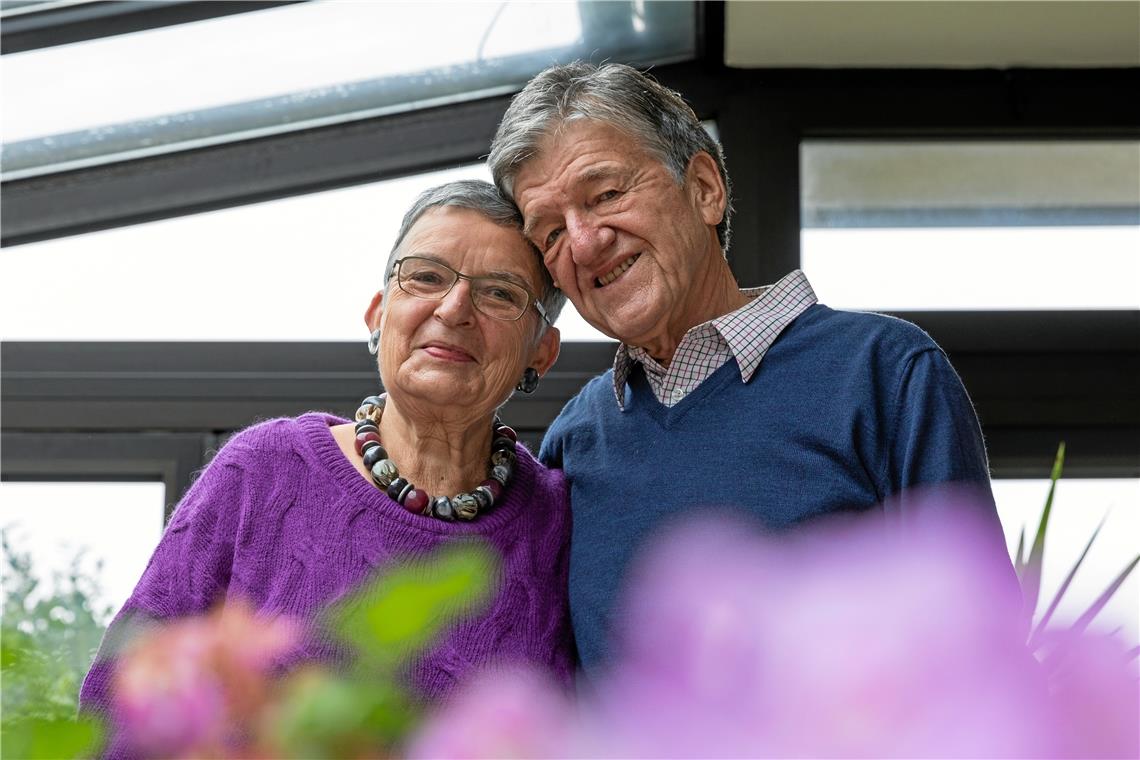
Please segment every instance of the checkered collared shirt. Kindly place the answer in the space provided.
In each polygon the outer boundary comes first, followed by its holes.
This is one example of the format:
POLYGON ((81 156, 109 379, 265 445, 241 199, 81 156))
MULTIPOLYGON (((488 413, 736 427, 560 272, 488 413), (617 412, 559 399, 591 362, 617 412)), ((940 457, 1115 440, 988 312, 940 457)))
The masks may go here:
POLYGON ((748 304, 730 313, 691 328, 681 340, 667 368, 663 366, 641 348, 620 344, 613 365, 614 392, 619 407, 624 410, 624 389, 634 362, 641 363, 647 379, 657 399, 668 408, 676 405, 732 357, 739 363, 742 382, 748 382, 768 349, 787 325, 818 300, 802 271, 796 269, 773 285, 740 290, 750 300, 748 304))

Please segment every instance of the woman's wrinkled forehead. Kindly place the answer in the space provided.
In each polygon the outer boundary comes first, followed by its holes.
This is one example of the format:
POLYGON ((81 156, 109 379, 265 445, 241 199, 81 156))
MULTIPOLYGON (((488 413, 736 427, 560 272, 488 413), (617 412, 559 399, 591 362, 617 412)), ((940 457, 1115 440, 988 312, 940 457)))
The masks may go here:
POLYGON ((441 206, 428 209, 411 227, 395 253, 395 259, 413 255, 432 258, 471 276, 492 276, 513 275, 507 279, 519 279, 536 295, 542 286, 538 270, 539 262, 519 228, 499 224, 474 210, 456 206, 441 206))

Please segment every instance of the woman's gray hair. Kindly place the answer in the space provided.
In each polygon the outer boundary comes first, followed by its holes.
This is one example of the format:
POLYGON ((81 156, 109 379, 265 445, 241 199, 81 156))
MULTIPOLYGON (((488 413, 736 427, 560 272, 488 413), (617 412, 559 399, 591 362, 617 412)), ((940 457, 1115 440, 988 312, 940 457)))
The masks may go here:
MULTIPOLYGON (((431 188, 421 193, 404 216, 384 271, 384 284, 386 288, 394 267, 401 246, 411 229, 425 213, 435 208, 454 207, 475 211, 495 224, 517 230, 522 238, 523 219, 516 206, 492 184, 482 180, 458 180, 431 188)), ((541 282, 541 290, 536 296, 544 309, 551 324, 556 321, 566 301, 566 297, 553 283, 551 276, 543 263, 541 253, 528 241, 524 239, 527 247, 537 259, 541 282)))
POLYGON ((512 99, 494 138, 488 160, 496 184, 505 195, 513 196, 513 181, 524 164, 538 154, 541 140, 565 123, 580 119, 590 119, 608 124, 630 136, 653 155, 657 156, 679 182, 683 182, 691 159, 699 151, 707 152, 714 160, 726 188, 726 206, 723 218, 716 229, 722 251, 728 251, 733 197, 722 148, 702 126, 696 115, 679 94, 664 87, 651 77, 625 65, 612 63, 601 65, 575 62, 549 68, 536 76, 512 99))

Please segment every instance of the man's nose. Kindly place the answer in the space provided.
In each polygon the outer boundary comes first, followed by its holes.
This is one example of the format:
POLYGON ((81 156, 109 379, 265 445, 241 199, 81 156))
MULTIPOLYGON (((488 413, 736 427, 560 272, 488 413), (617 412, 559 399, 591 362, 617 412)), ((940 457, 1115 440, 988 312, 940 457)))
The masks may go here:
POLYGON ((566 223, 566 230, 570 239, 572 256, 576 263, 585 264, 591 263, 604 254, 614 241, 616 236, 612 228, 588 212, 569 214, 566 223))

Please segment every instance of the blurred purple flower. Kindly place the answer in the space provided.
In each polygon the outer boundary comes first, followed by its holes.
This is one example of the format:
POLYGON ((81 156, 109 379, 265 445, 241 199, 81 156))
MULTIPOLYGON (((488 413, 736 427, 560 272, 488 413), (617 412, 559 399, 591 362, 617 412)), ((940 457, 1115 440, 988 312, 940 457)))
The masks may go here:
POLYGON ((1068 667, 1042 667, 1029 652, 1020 591, 989 511, 964 490, 908 494, 905 510, 894 504, 875 514, 828 522, 777 535, 763 535, 737 520, 708 517, 675 526, 636 566, 616 623, 618 643, 612 667, 575 711, 549 697, 531 678, 488 678, 426 725, 416 756, 550 755, 656 757, 974 757, 1135 756, 1137 728, 1136 681, 1118 644, 1088 634, 1058 650, 1068 667))
POLYGON ((518 667, 509 668, 485 671, 468 682, 432 717, 428 719, 408 747, 407 756, 411 758, 530 758, 577 756, 570 701, 550 677, 533 669, 518 667))

